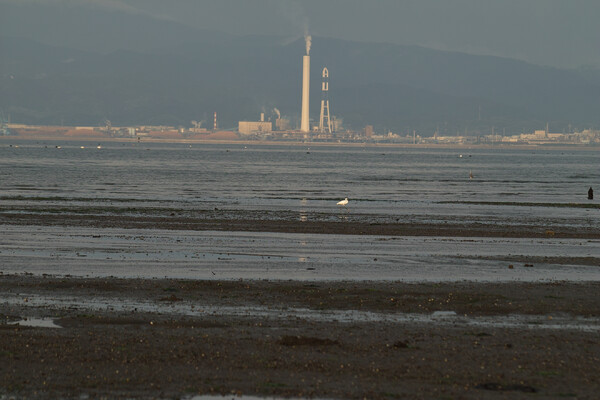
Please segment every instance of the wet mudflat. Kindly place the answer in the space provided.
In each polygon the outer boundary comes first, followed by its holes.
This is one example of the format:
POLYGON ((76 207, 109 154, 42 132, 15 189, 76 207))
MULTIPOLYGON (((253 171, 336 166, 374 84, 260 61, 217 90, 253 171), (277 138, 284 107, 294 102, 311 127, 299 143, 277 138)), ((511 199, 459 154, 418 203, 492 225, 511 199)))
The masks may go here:
MULTIPOLYGON (((188 210, 180 208, 116 207, 41 206, 29 207, 20 204, 16 207, 6 206, 0 207, 0 223, 10 225, 38 225, 51 226, 138 229, 162 229, 186 231, 209 231, 264 232, 315 234, 414 236, 497 237, 538 238, 550 237, 600 239, 600 230, 596 223, 598 217, 594 210, 585 209, 583 215, 568 214, 555 216, 547 214, 548 207, 540 207, 513 214, 510 209, 490 210, 486 208, 482 216, 473 211, 471 205, 465 210, 445 210, 448 214, 441 215, 434 213, 415 214, 414 204, 402 205, 410 209, 401 214, 372 214, 345 209, 331 210, 327 212, 243 210, 232 209, 198 210, 188 210)), ((579 211, 577 207, 570 212, 579 211)), ((521 207, 513 207, 520 211, 521 207)))
POLYGON ((290 398, 464 399, 597 398, 599 385, 600 279, 600 235, 598 205, 584 198, 598 164, 596 152, 474 150, 462 158, 453 150, 354 148, 318 148, 308 154, 303 147, 143 145, 81 149, 77 143, 49 149, 42 145, 0 148, 4 178, 0 203, 0 398, 164 398, 193 399, 214 395, 290 398), (335 206, 344 197, 351 199, 346 208, 335 206))
POLYGON ((376 282, 226 281, 90 278, 17 275, 1 275, 0 286, 4 300, 0 305, 0 380, 4 394, 32 398, 73 398, 106 396, 128 398, 182 398, 205 394, 332 398, 532 398, 593 398, 599 392, 600 312, 597 283, 424 283, 376 282), (505 321, 516 315, 536 322, 506 327, 489 324, 464 324, 464 320, 505 321), (337 318, 343 310, 351 315, 414 315, 414 320, 337 318), (59 329, 9 324, 24 318, 52 319, 59 329), (576 324, 583 320, 596 330, 589 331, 576 324), (563 327, 547 328, 554 321, 563 327), (431 316, 429 322, 415 316, 431 316), (102 299, 113 300, 99 307, 102 299), (72 299, 65 303, 52 299, 72 299))
POLYGON ((336 280, 401 280, 406 282, 493 281, 524 281, 533 282, 562 280, 583 282, 600 280, 600 244, 599 240, 549 237, 540 238, 400 236, 283 233, 275 232, 235 232, 156 229, 1 225, 3 235, 0 244, 0 264, 4 273, 56 274, 93 277, 113 276, 125 278, 238 279, 307 280, 311 281, 336 280))
POLYGON ((280 231, 276 220, 244 222, 249 229, 228 232, 228 225, 213 231, 201 230, 202 226, 166 225, 148 216, 134 217, 134 221, 103 216, 81 216, 77 223, 66 215, 21 215, 4 214, 0 252, 0 398, 188 398, 209 395, 237 395, 311 398, 442 399, 594 398, 599 390, 600 275, 597 238, 578 231, 554 221, 550 233, 539 227, 520 230, 511 225, 496 225, 494 235, 477 234, 482 227, 476 223, 461 223, 468 231, 438 237, 424 225, 412 225, 412 234, 396 234, 377 225, 318 222, 319 232, 311 233, 288 228, 305 223, 299 219, 280 231), (352 231, 369 225, 370 232, 352 231))

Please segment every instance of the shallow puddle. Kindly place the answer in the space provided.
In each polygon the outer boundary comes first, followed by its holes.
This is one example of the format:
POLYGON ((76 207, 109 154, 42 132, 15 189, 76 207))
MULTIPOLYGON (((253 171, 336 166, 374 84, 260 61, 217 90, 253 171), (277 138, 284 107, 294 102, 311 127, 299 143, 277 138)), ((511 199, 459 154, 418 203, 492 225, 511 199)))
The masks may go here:
POLYGON ((63 328, 55 323, 55 319, 51 318, 24 318, 24 319, 17 321, 8 322, 8 325, 15 325, 28 327, 51 328, 63 328))
POLYGON ((285 319, 299 319, 318 322, 357 323, 375 322, 380 323, 449 325, 459 328, 471 327, 488 328, 535 329, 554 330, 575 330, 589 332, 600 332, 600 318, 589 318, 567 315, 527 315, 515 314, 491 316, 474 316, 460 315, 451 310, 434 312, 429 314, 405 313, 386 313, 352 310, 315 310, 303 308, 272 308, 260 306, 230 306, 206 305, 189 302, 182 302, 166 304, 128 299, 103 298, 97 297, 93 298, 51 297, 27 294, 27 302, 23 301, 25 294, 12 297, 5 297, 2 301, 6 304, 33 307, 48 307, 54 309, 73 311, 82 311, 142 313, 151 313, 167 315, 180 315, 199 318, 205 317, 226 316, 242 318, 285 319))

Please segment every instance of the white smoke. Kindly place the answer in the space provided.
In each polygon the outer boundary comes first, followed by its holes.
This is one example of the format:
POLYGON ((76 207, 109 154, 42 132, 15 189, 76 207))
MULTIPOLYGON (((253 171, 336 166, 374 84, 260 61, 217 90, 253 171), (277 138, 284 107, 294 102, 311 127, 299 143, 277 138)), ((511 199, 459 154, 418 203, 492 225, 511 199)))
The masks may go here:
POLYGON ((273 110, 277 115, 279 120, 280 118, 281 120, 281 115, 280 111, 276 108, 274 108, 273 110))
POLYGON ((306 50, 306 55, 310 55, 310 52, 312 44, 312 39, 311 35, 307 34, 305 34, 306 50))

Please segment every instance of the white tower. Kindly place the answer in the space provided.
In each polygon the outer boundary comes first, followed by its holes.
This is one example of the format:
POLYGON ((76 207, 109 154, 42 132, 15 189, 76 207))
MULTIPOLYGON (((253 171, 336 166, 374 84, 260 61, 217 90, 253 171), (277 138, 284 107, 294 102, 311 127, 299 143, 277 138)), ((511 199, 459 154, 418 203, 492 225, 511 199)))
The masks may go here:
POLYGON ((323 81, 322 84, 322 96, 321 105, 320 120, 319 129, 321 133, 332 134, 332 128, 330 116, 329 94, 329 72, 327 68, 324 68, 322 74, 323 81))
POLYGON ((310 56, 311 40, 311 36, 306 36, 306 54, 303 58, 303 75, 302 98, 301 126, 301 132, 310 132, 310 118, 309 114, 310 98, 310 56))

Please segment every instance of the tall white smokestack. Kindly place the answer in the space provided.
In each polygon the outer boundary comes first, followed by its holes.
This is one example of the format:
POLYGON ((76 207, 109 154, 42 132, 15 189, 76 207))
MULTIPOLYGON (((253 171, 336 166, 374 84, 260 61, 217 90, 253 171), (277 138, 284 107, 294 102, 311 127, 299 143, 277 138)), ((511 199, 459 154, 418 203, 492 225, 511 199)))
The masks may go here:
POLYGON ((310 130, 309 104, 310 100, 310 58, 311 40, 311 36, 307 35, 305 38, 306 44, 306 54, 303 58, 303 76, 302 99, 301 127, 301 132, 309 132, 310 130))

